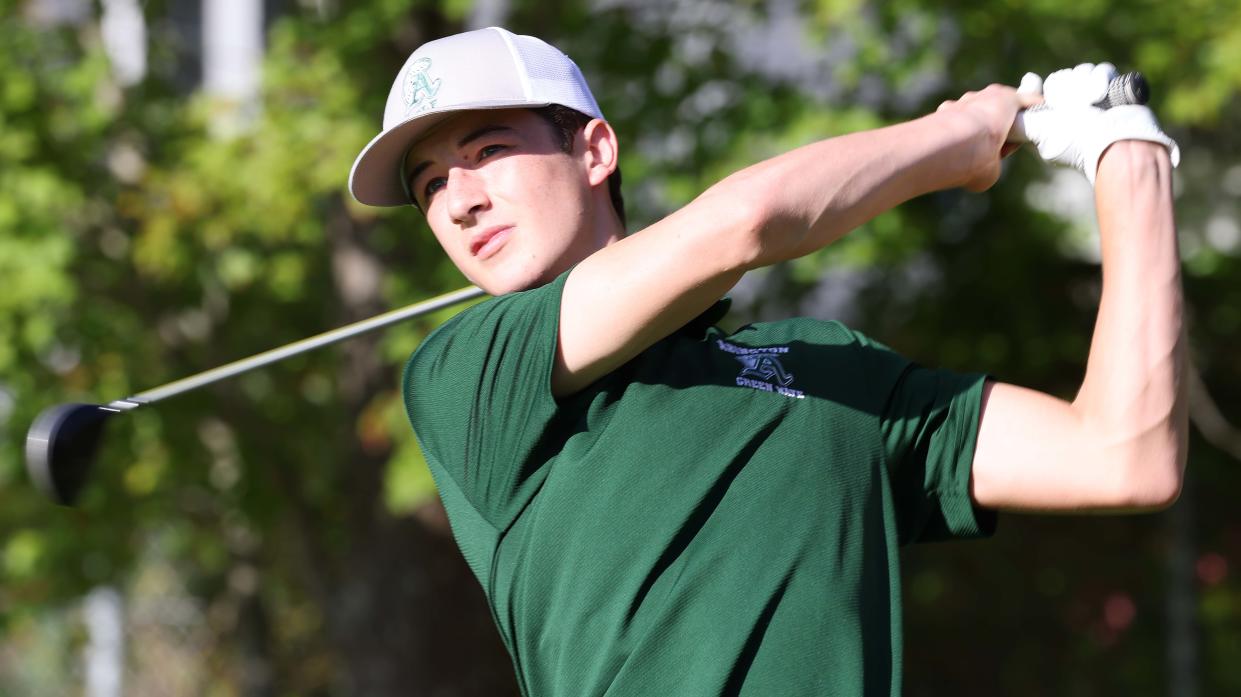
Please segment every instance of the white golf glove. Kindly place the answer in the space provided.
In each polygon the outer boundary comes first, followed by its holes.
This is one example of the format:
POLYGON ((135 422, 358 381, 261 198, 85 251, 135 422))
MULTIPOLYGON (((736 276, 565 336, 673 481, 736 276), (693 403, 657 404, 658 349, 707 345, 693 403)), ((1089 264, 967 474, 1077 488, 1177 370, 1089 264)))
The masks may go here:
POLYGON ((1019 92, 1042 93, 1045 105, 1025 110, 1019 117, 1018 131, 1035 145, 1040 156, 1049 161, 1073 167, 1083 171, 1093 186, 1099 159, 1108 146, 1120 140, 1144 140, 1159 143, 1168 148, 1173 167, 1179 163, 1179 149, 1174 141, 1163 133, 1149 108, 1137 105, 1123 105, 1104 110, 1095 106, 1107 93, 1109 83, 1117 76, 1116 68, 1108 63, 1078 65, 1074 68, 1054 72, 1044 81, 1032 72, 1023 77, 1019 92))

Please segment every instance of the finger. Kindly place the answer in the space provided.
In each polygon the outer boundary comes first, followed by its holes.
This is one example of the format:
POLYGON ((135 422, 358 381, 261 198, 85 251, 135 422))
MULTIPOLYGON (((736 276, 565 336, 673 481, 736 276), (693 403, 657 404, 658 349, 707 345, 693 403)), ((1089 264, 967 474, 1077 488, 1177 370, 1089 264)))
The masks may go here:
POLYGON ((1101 63, 1094 66, 1089 75, 1088 84, 1090 85, 1088 93, 1091 103, 1096 103, 1105 99, 1110 85, 1111 81, 1117 77, 1118 73, 1114 65, 1107 63, 1101 63))
POLYGON ((1020 106, 1023 109, 1044 103, 1044 97, 1041 93, 1031 92, 1026 92, 1018 91, 1017 95, 1020 106))
POLYGON ((1066 91, 1064 85, 1071 80, 1071 71, 1067 69, 1062 69, 1053 72, 1044 80, 1042 92, 1046 103, 1054 105, 1063 100, 1066 91))
POLYGON ((938 112, 943 110, 954 104, 955 104, 955 100, 946 100, 939 105, 936 110, 938 112))
POLYGON ((1093 72, 1101 75, 1103 81, 1109 83, 1114 79, 1119 76, 1119 72, 1115 66, 1109 62, 1103 62, 1094 67, 1093 72))
POLYGON ((1022 78, 1017 91, 1019 94, 1032 93, 1041 96, 1043 91, 1043 80, 1038 74, 1031 72, 1027 72, 1022 78))

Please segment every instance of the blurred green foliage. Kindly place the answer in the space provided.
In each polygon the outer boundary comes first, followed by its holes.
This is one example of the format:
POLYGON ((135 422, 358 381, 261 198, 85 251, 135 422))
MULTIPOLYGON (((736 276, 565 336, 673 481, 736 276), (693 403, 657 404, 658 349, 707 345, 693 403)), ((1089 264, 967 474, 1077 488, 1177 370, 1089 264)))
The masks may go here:
MULTIPOLYGON (((44 617, 99 584, 129 585, 155 559, 176 569, 188 593, 205 607, 244 608, 211 625, 219 636, 214 694, 240 694, 242 659, 260 656, 285 694, 357 694, 367 650, 388 663, 420 666, 475 649, 474 635, 429 636, 478 609, 428 592, 444 554, 406 526, 425 517, 433 486, 402 414, 396 382, 404 358, 447 312, 395 328, 355 349, 327 349, 118 420, 79 509, 54 509, 32 491, 21 466, 24 430, 41 408, 64 401, 104 402, 464 284, 412 210, 372 210, 351 202, 344 188, 352 158, 377 130, 390 81, 409 51, 425 40, 464 28, 472 0, 370 0, 289 7, 269 28, 259 115, 229 135, 212 129, 237 106, 188 92, 175 68, 177 37, 153 32, 154 73, 125 90, 113 83, 95 25, 49 27, 7 19, 0 28, 0 434, 0 635, 75 645, 72 634, 46 629, 44 617), (351 295, 339 274, 346 257, 364 259, 370 291, 351 295), (418 639, 354 646, 379 619, 418 639), (426 584, 410 605, 397 604, 392 579, 426 584), (263 632, 243 619, 266 617, 263 632)), ((506 25, 558 44, 579 62, 621 138, 629 217, 637 229, 674 209, 732 170, 811 140, 911 118, 968 89, 1099 58, 1144 71, 1156 89, 1153 105, 1183 149, 1178 200, 1195 359, 1225 415, 1241 422, 1241 322, 1240 141, 1227 126, 1241 117, 1241 2, 1129 3, 1061 0, 1015 3, 832 0, 682 4, 515 0, 506 25)), ((1083 225, 1064 202, 1087 184, 1064 184, 1027 153, 1015 156, 998 186, 979 196, 953 191, 927 196, 876 219, 833 248, 757 275, 739 296, 742 318, 836 311, 853 324, 926 363, 973 370, 1070 397, 1082 377, 1099 275, 1083 225)), ((907 558, 908 694, 1163 694, 1165 560, 1173 543, 1162 516, 1089 520, 1006 518, 995 541, 911 550, 907 558), (1133 605, 1132 619, 1120 627, 1106 609, 1133 605)), ((1238 488, 1238 462, 1197 439, 1191 452, 1196 554, 1224 560, 1223 575, 1196 568, 1204 693, 1221 695, 1241 689, 1241 584, 1227 566, 1241 564, 1241 525, 1229 493, 1238 488)), ((0 15, 19 17, 23 2, 0 0, 0 15)), ((146 7, 154 27, 167 7, 146 7)))

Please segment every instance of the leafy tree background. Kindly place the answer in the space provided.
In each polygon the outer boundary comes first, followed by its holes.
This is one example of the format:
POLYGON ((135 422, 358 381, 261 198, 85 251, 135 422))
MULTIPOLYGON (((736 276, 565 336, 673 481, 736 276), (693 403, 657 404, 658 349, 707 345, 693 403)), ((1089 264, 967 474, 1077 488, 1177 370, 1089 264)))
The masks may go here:
MULTIPOLYGON (((448 311, 118 418, 80 508, 54 508, 34 493, 21 466, 25 430, 40 408, 64 401, 107 401, 463 285, 414 211, 362 208, 344 190, 352 157, 376 131, 391 79, 409 52, 425 40, 467 28, 487 7, 515 31, 543 36, 578 60, 620 135, 631 229, 642 228, 741 166, 811 140, 918 116, 968 89, 1100 58, 1145 72, 1155 89, 1153 105, 1184 152, 1177 175, 1178 211, 1197 385, 1189 479, 1181 502, 1164 514, 1141 517, 1004 517, 993 541, 912 548, 905 555, 907 695, 1233 694, 1241 689, 1241 523, 1237 511, 1241 368, 1235 349, 1241 329, 1241 143, 1229 127, 1241 114, 1241 2, 1129 3, 1054 0, 1000 5, 962 2, 561 0, 496 2, 404 0, 270 4, 260 109, 248 126, 222 135, 211 126, 229 106, 195 91, 175 2, 147 3, 152 71, 134 87, 117 85, 93 21, 49 25, 32 19, 31 2, 0 0, 0 455, 0 694, 77 694, 83 681, 81 599, 99 586, 119 588, 127 606, 126 694, 293 695, 515 694, 510 667, 473 580, 455 550, 395 389, 402 361, 448 311)), ((1087 183, 1019 152, 992 191, 935 193, 882 216, 821 253, 749 276, 735 289, 734 322, 799 314, 840 318, 927 364, 975 370, 1071 398, 1084 366, 1100 282, 1087 183)))

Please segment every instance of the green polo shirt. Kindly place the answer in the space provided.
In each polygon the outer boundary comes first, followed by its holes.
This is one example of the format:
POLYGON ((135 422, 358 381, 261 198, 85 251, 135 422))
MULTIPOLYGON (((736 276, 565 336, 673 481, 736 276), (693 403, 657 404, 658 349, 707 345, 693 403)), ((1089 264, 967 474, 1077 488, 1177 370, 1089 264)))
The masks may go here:
POLYGON ((922 368, 838 323, 796 319, 747 326, 730 335, 712 326, 727 307, 721 304, 576 395, 558 402, 549 391, 564 275, 546 286, 489 300, 465 311, 434 332, 411 357, 403 381, 407 409, 465 558, 483 587, 525 695, 533 697, 751 695, 755 696, 900 695, 901 617, 898 546, 910 542, 989 535, 995 517, 973 506, 967 492, 984 378, 922 368))

